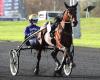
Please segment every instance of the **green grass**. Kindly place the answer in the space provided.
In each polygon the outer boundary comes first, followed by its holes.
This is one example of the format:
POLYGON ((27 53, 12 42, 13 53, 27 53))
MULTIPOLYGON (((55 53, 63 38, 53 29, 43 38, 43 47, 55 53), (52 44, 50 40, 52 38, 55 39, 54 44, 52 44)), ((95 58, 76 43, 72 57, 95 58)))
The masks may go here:
MULTIPOLYGON (((91 47, 100 48, 100 18, 92 18, 84 19, 86 18, 81 18, 81 38, 79 39, 74 39, 74 45, 77 46, 91 47)), ((6 21, 0 21, 0 40, 8 40, 19 41, 23 41, 24 39, 24 30, 27 25, 29 25, 28 21, 12 21, 14 22, 6 21)), ((44 22, 44 21, 38 23, 39 26, 43 26, 44 22)))
POLYGON ((23 31, 24 33, 25 26, 29 25, 28 24, 26 21, 19 21, 21 22, 17 21, 12 22, 8 21, 4 21, 6 22, 1 21, 0 24, 0 40, 8 40, 21 41, 25 38, 22 37, 24 36, 23 31))
POLYGON ((81 38, 79 39, 74 39, 74 43, 76 46, 80 46, 91 47, 100 48, 100 18, 87 18, 89 19, 82 18, 81 21, 81 38))
MULTIPOLYGON (((23 41, 24 39, 24 29, 29 25, 28 21, 0 21, 0 40, 6 40, 10 41, 8 40, 17 41, 23 41)), ((43 26, 46 21, 41 21, 41 22, 36 25, 40 26, 43 26)))

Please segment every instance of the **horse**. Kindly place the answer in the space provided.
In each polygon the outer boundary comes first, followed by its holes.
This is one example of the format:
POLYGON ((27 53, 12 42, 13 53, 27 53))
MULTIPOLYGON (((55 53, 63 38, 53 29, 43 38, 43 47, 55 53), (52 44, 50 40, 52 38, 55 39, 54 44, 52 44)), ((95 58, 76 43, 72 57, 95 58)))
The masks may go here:
POLYGON ((73 43, 72 34, 72 27, 75 27, 77 24, 78 23, 76 13, 78 2, 74 5, 73 6, 69 6, 65 3, 64 2, 66 9, 65 11, 64 9, 63 15, 61 20, 57 26, 57 28, 55 30, 54 34, 54 38, 52 39, 50 35, 51 26, 49 22, 47 25, 47 26, 46 30, 41 30, 43 31, 39 32, 38 36, 39 40, 38 38, 40 44, 37 50, 38 51, 37 58, 37 62, 36 66, 34 70, 34 73, 37 74, 39 73, 39 65, 41 58, 41 52, 45 47, 46 46, 52 46, 53 48, 53 53, 52 51, 51 55, 57 65, 57 67, 55 69, 55 73, 56 73, 60 74, 62 70, 62 69, 67 62, 66 60, 69 59, 70 63, 73 64, 73 57, 71 53, 70 55, 70 48, 73 43), (57 59, 57 55, 60 50, 63 52, 63 56, 61 64, 60 61, 57 59))

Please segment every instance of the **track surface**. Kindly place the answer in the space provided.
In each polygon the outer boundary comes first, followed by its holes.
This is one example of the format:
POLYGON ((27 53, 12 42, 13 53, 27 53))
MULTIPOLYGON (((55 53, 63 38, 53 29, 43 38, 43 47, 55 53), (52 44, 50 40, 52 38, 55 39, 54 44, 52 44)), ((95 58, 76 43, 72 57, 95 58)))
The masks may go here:
MULTIPOLYGON (((19 72, 17 76, 13 77, 10 72, 9 65, 9 53, 10 49, 13 49, 17 47, 20 43, 18 42, 0 42, 0 80, 100 80, 100 49, 88 48, 79 47, 75 47, 75 51, 74 60, 76 64, 76 67, 74 68, 70 77, 65 77, 65 75, 61 76, 54 77, 53 74, 55 66, 54 60, 52 58, 50 54, 51 52, 49 49, 47 52, 43 52, 40 64, 40 72, 38 76, 35 76, 33 72, 34 66, 35 68, 36 58, 36 54, 31 54, 29 50, 25 51, 22 51, 21 54, 20 59, 20 63, 19 72)), ((34 53, 34 50, 33 51, 34 53)))

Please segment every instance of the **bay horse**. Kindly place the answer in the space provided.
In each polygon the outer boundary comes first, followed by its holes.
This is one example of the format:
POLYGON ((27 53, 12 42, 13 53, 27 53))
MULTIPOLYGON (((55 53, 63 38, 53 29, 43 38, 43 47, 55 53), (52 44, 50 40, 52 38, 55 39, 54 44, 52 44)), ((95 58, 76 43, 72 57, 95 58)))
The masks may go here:
POLYGON ((41 57, 41 51, 43 50, 44 46, 49 45, 47 46, 52 46, 54 50, 51 54, 53 58, 57 65, 57 67, 55 69, 55 73, 56 73, 60 74, 62 70, 62 68, 63 68, 66 63, 67 65, 66 59, 68 59, 71 61, 69 62, 73 64, 73 57, 70 53, 70 48, 73 43, 72 34, 72 27, 75 27, 77 24, 78 23, 77 20, 76 12, 78 3, 74 4, 76 5, 70 6, 69 6, 65 3, 64 2, 66 9, 63 13, 63 16, 61 20, 57 26, 56 30, 55 28, 54 38, 53 40, 55 41, 52 41, 52 38, 50 36, 50 31, 51 27, 50 22, 47 26, 47 29, 45 33, 45 31, 41 31, 39 34, 40 37, 39 40, 40 45, 37 51, 38 51, 37 58, 37 62, 36 66, 34 70, 35 74, 38 74, 39 72, 39 64, 41 57), (57 58, 57 55, 60 50, 64 51, 63 52, 63 56, 61 64, 57 58))

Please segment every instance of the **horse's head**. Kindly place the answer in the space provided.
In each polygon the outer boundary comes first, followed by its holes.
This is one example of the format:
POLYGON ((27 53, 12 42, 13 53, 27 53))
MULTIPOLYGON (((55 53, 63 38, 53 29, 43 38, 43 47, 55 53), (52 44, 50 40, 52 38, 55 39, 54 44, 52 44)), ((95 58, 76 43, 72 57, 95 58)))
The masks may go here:
POLYGON ((77 9, 78 1, 75 5, 71 6, 69 6, 65 3, 67 2, 64 2, 66 9, 64 12, 64 14, 66 17, 67 21, 71 21, 73 24, 73 26, 76 26, 78 22, 77 21, 77 9))

